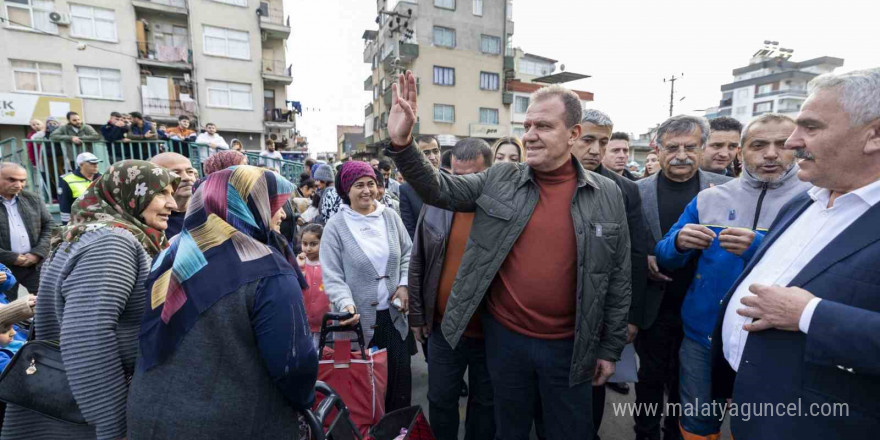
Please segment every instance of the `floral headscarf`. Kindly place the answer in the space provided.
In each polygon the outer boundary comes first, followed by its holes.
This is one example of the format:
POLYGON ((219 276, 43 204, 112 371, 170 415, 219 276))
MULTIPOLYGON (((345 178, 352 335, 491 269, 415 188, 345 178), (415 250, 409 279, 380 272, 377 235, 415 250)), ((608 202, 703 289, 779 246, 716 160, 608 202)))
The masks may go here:
POLYGON ((232 166, 241 165, 246 156, 238 151, 232 150, 223 150, 212 155, 202 164, 205 176, 209 175, 215 172, 228 168, 232 166))
POLYGON ((84 194, 72 206, 71 221, 62 231, 62 241, 67 242, 75 242, 85 233, 107 227, 117 227, 125 229, 132 233, 150 255, 154 257, 168 245, 164 232, 151 227, 144 223, 141 214, 157 194, 161 193, 169 184, 175 188, 181 179, 169 170, 146 161, 127 160, 113 164, 105 174, 91 184, 84 194))

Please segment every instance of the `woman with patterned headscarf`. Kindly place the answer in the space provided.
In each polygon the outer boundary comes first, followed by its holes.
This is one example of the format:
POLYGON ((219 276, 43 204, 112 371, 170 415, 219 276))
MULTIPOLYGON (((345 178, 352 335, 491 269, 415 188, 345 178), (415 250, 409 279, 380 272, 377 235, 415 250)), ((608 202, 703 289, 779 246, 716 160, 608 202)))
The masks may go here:
POLYGON ((72 207, 71 222, 60 231, 62 241, 44 263, 34 321, 35 339, 59 341, 69 384, 87 425, 75 425, 50 419, 30 410, 10 404, 7 409, 2 434, 3 439, 118 439, 126 436, 126 403, 129 379, 134 370, 137 351, 137 337, 144 309, 145 286, 152 259, 168 245, 164 233, 170 213, 177 207, 173 198, 179 178, 165 169, 148 162, 131 160, 116 163, 99 179, 95 181, 72 207))
POLYGON ((191 200, 182 231, 155 261, 147 285, 144 317, 140 334, 140 355, 131 388, 128 410, 129 438, 194 439, 249 438, 294 439, 299 426, 296 411, 312 406, 317 370, 317 354, 311 340, 302 294, 293 268, 270 243, 272 219, 295 188, 277 173, 251 166, 237 166, 213 173, 200 183, 191 200))
POLYGON ((410 405, 412 383, 410 355, 415 353, 415 342, 410 334, 406 315, 408 307, 407 276, 412 243, 399 215, 376 200, 378 187, 376 172, 366 162, 350 161, 344 164, 336 179, 336 186, 342 199, 342 209, 326 223, 320 247, 324 287, 328 297, 337 310, 351 312, 354 316, 349 322, 361 321, 367 346, 388 349, 388 371, 385 410, 389 412, 410 405))

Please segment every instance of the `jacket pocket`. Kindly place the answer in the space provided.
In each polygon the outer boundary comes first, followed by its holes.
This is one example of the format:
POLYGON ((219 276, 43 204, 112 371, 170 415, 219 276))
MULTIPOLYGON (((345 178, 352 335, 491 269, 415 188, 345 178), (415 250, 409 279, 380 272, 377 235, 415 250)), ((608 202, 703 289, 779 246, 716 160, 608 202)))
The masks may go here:
POLYGON ((477 200, 476 203, 488 216, 498 220, 509 221, 513 218, 515 210, 511 207, 486 194, 481 194, 477 200))
POLYGON ((609 273, 616 263, 615 260, 616 251, 620 237, 620 224, 612 222, 590 222, 588 242, 588 253, 585 257, 589 263, 590 272, 595 273, 609 273))

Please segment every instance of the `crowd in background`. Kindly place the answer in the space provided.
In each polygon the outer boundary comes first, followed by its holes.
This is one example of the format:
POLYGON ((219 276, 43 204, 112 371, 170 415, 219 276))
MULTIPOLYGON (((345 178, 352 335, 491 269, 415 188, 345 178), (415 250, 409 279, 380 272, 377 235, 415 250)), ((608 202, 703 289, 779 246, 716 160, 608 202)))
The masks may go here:
POLYGON ((628 344, 639 357, 635 402, 663 407, 664 401, 713 410, 668 414, 646 411, 632 415, 636 439, 718 439, 726 407, 736 438, 862 437, 880 422, 876 414, 877 336, 880 326, 876 266, 880 260, 880 69, 815 78, 798 118, 770 112, 743 124, 732 118, 671 117, 660 124, 641 177, 629 170, 629 140, 600 109, 582 109, 578 95, 555 84, 532 94, 522 138, 462 139, 445 153, 434 136, 412 136, 417 98, 415 77, 408 71, 393 86, 388 139, 381 159, 330 164, 308 159, 298 182, 290 182, 274 170, 280 154, 268 145, 260 166, 251 166, 235 140, 228 145, 210 123, 197 135, 183 116, 176 128, 157 127, 138 113, 112 115, 99 134, 71 112, 66 125, 33 123, 30 138, 77 143, 103 140, 115 147, 132 140, 159 139, 207 144, 198 171, 187 154, 156 150, 148 160, 118 160, 99 174, 100 158, 86 151, 75 157, 76 170, 58 177, 61 226, 56 225, 41 197, 26 190, 28 175, 22 164, 2 162, 0 170, 0 369, 30 340, 58 341, 69 388, 86 423, 73 425, 14 402, 6 406, 1 439, 286 438, 306 436, 299 412, 313 406, 322 317, 329 311, 346 312, 342 325, 361 323, 367 348, 388 350, 386 412, 412 405, 412 357, 421 349, 428 365, 428 414, 437 440, 458 439, 460 397, 467 396, 466 438, 526 439, 533 430, 540 439, 598 438, 607 388, 629 394, 628 380, 615 376, 628 344), (800 401, 810 404, 851 404, 847 416, 743 418, 732 412, 737 405, 800 401))

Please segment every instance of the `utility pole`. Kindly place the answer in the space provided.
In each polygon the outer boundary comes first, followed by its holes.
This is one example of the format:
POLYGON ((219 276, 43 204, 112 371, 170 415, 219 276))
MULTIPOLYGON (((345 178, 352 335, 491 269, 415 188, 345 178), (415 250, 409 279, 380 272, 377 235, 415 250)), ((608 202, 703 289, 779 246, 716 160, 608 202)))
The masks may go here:
POLYGON ((684 76, 683 72, 678 78, 674 74, 669 78, 663 78, 664 83, 669 82, 670 84, 670 94, 669 113, 669 117, 673 117, 674 97, 674 83, 682 77, 684 76))

